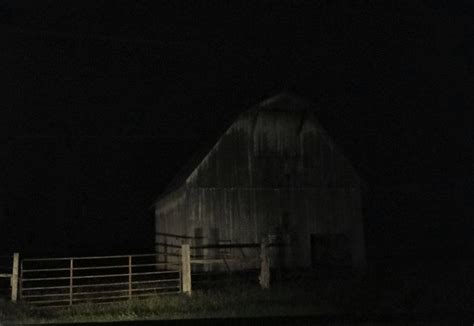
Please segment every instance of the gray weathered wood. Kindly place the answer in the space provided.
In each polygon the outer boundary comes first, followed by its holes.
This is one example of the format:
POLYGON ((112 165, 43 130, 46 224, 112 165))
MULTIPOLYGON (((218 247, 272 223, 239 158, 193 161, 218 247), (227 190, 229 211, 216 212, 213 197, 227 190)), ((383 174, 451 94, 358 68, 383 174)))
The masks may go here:
POLYGON ((70 279, 69 286, 69 304, 72 305, 73 303, 73 260, 71 257, 70 262, 70 270, 69 281, 70 279))
POLYGON ((19 253, 14 253, 13 258, 13 263, 11 281, 11 286, 12 290, 11 295, 11 300, 12 302, 16 302, 18 298, 18 286, 19 276, 18 278, 19 272, 19 253))
POLYGON ((182 253, 182 289, 183 293, 185 293, 189 295, 191 295, 192 291, 191 280, 191 266, 190 249, 190 245, 188 244, 183 244, 181 249, 182 253))
POLYGON ((270 264, 268 252, 268 242, 267 238, 263 238, 261 244, 261 250, 260 254, 261 262, 260 271, 259 282, 262 289, 266 289, 270 288, 270 264))
MULTIPOLYGON (((278 236, 287 233, 291 238, 293 252, 291 256, 280 253, 281 259, 272 259, 272 264, 280 264, 289 268, 307 268, 319 264, 315 242, 310 241, 316 237, 335 234, 349 238, 350 242, 346 244, 343 264, 362 270, 365 264, 365 253, 361 199, 361 195, 365 185, 349 161, 317 120, 315 107, 312 103, 288 94, 274 97, 244 112, 223 132, 221 137, 190 162, 176 180, 157 201, 155 207, 156 228, 155 233, 156 250, 160 251, 167 238, 166 246, 179 246, 182 239, 190 239, 190 244, 202 242, 207 245, 220 245, 215 236, 218 232, 219 238, 228 240, 230 244, 251 243, 259 244, 263 235, 278 236), (203 231, 196 238, 196 230, 203 231)), ((200 248, 205 254, 211 249, 200 248)), ((212 266, 212 270, 218 270, 220 266, 212 266)))
POLYGON ((132 256, 129 256, 128 259, 128 290, 129 300, 133 299, 132 298, 132 256))

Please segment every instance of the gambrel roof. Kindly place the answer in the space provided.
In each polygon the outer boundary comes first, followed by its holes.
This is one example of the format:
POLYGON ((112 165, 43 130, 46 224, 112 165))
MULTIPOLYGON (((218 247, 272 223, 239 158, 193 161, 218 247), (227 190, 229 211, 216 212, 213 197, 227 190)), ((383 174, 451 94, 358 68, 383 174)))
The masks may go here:
MULTIPOLYGON (((225 126, 220 134, 219 139, 215 139, 211 142, 202 145, 198 150, 191 158, 181 169, 166 188, 164 192, 157 198, 156 203, 167 195, 185 185, 187 180, 199 167, 209 154, 219 143, 220 138, 224 135, 243 114, 254 115, 256 121, 261 113, 270 112, 298 112, 301 117, 301 121, 298 128, 301 129, 305 121, 311 118, 311 122, 316 125, 319 132, 327 137, 331 146, 335 146, 334 142, 327 136, 324 129, 317 120, 313 118, 316 109, 315 105, 311 101, 290 93, 282 93, 262 101, 258 104, 243 112, 229 125, 225 126)), ((335 149, 342 154, 342 152, 336 147, 335 149)), ((357 174, 357 177, 360 181, 360 177, 357 174)))

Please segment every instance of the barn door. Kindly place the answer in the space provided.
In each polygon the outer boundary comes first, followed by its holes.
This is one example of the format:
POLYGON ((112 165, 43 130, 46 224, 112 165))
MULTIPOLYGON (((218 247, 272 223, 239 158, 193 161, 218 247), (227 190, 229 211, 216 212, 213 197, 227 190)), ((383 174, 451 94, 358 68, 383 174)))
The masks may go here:
POLYGON ((351 257, 348 238, 345 234, 340 233, 338 234, 311 234, 311 262, 312 268, 323 270, 335 270, 351 266, 351 257))

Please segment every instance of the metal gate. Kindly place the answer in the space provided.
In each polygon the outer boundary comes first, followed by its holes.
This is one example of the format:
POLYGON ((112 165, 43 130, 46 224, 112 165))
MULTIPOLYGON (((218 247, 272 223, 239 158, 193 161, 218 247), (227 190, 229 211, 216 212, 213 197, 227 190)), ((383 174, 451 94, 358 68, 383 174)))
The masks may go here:
POLYGON ((164 294, 178 293, 182 290, 181 263, 159 262, 156 254, 141 254, 136 255, 99 256, 89 257, 47 258, 21 259, 19 296, 21 301, 38 306, 63 306, 86 303, 98 304, 147 297, 164 294))

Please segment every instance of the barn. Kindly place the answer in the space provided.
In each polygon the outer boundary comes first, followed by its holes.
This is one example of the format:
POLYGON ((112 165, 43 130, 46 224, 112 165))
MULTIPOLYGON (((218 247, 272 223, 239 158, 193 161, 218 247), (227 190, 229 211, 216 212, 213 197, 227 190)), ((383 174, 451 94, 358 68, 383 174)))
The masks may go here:
MULTIPOLYGON (((263 238, 286 244, 272 262, 290 268, 316 268, 326 266, 345 266, 362 273, 366 267, 361 199, 364 184, 351 164, 317 121, 314 103, 295 95, 284 93, 267 99, 242 113, 209 149, 193 158, 155 203, 155 243, 157 252, 164 254, 183 243, 194 245, 259 244, 263 238)), ((220 254, 229 253, 221 250, 220 254)))

